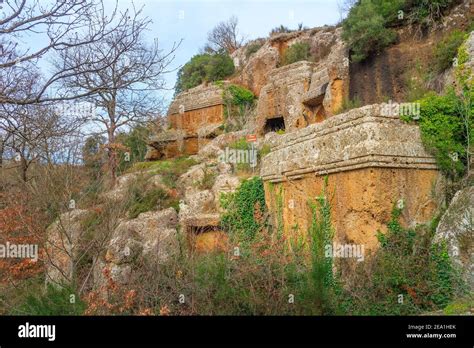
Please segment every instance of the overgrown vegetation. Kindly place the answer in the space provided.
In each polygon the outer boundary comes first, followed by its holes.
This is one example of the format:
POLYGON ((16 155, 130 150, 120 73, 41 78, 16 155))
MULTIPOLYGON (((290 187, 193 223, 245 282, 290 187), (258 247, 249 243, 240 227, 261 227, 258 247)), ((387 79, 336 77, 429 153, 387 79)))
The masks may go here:
POLYGON ((421 225, 413 229, 403 228, 399 221, 402 211, 401 207, 394 206, 391 218, 387 226, 388 230, 384 233, 379 232, 378 237, 380 248, 369 261, 371 265, 359 265, 350 280, 350 291, 341 292, 341 311, 357 315, 401 315, 418 314, 423 312, 436 310, 444 307, 453 299, 454 295, 460 295, 466 290, 459 274, 450 260, 445 244, 432 244, 432 240, 437 224, 436 218, 430 226, 421 225))
POLYGON ((351 57, 354 62, 360 62, 367 58, 370 54, 378 52, 382 50, 396 40, 396 33, 387 27, 388 19, 400 10, 404 1, 383 1, 363 0, 351 9, 347 18, 343 23, 343 32, 342 36, 348 45, 352 52, 351 57))
MULTIPOLYGON (((459 87, 457 93, 451 86, 441 96, 431 91, 418 101, 420 105, 420 115, 416 119, 419 125, 424 145, 436 158, 439 167, 449 179, 456 181, 462 178, 469 168, 474 140, 474 135, 472 131, 474 124, 473 116, 474 110, 474 85, 472 79, 472 71, 466 66, 467 56, 465 45, 456 43, 457 51, 458 66, 454 70, 459 87)), ((413 120, 413 117, 403 117, 405 121, 413 120)), ((467 34, 462 34, 463 39, 467 38, 467 34)))
POLYGON ((82 315, 87 306, 85 304, 81 299, 74 291, 73 289, 63 288, 59 288, 49 285, 46 290, 42 290, 38 293, 29 293, 24 300, 25 301, 16 308, 15 308, 12 314, 40 316, 75 315, 82 315))
MULTIPOLYGON (((327 178, 319 196, 307 201, 312 215, 308 230, 301 235, 296 227, 297 243, 283 233, 283 209, 276 209, 281 226, 272 226, 268 222, 262 179, 255 177, 242 183, 237 192, 222 197, 223 204, 227 211, 222 220, 222 226, 229 232, 229 251, 191 255, 183 231, 179 231, 180 251, 164 263, 156 264, 151 259, 136 259, 129 285, 119 285, 106 273, 108 298, 101 300, 93 290, 82 300, 77 296, 71 305, 71 295, 75 292, 49 289, 47 294, 28 296, 15 314, 39 314, 44 315, 85 314, 228 315, 321 315, 344 314, 356 315, 417 314, 446 307, 447 314, 465 311, 466 304, 452 303, 453 298, 464 295, 462 283, 449 258, 444 244, 432 244, 432 237, 437 225, 437 219, 429 226, 419 226, 414 229, 404 229, 399 221, 403 207, 394 207, 387 233, 378 235, 381 249, 365 261, 371 264, 360 265, 353 271, 341 273, 341 264, 335 264, 338 272, 334 272, 334 259, 325 254, 325 246, 333 244, 334 230, 331 223, 331 198, 327 191, 327 178), (179 301, 181 294, 184 302, 179 301)), ((283 201, 282 190, 271 191, 277 196, 283 201)), ((88 225, 96 225, 92 217, 88 225)))
POLYGON ((359 62, 365 60, 368 56, 381 51, 396 40, 396 31, 392 28, 403 23, 416 25, 422 30, 433 25, 442 15, 446 10, 456 3, 456 0, 436 0, 432 1, 422 0, 361 0, 351 8, 347 17, 343 23, 343 39, 345 40, 352 52, 351 58, 355 62, 359 62))
POLYGON ((280 25, 280 26, 273 28, 270 32, 270 36, 277 34, 285 33, 289 33, 293 31, 289 28, 283 25, 280 25))
POLYGON ((466 122, 461 101, 452 89, 445 95, 438 95, 434 93, 430 93, 424 98, 420 100, 420 115, 419 122, 423 143, 436 158, 438 165, 443 172, 451 178, 455 179, 460 177, 465 173, 467 162, 468 129, 465 126, 472 128, 472 117, 466 122))
POLYGON ((291 29, 283 25, 282 25, 275 27, 271 30, 269 34, 270 36, 285 33, 289 33, 308 29, 307 27, 302 24, 304 23, 298 23, 297 28, 295 29, 291 29))
POLYGON ((178 157, 178 158, 166 160, 145 162, 138 162, 133 165, 127 172, 146 171, 150 174, 159 174, 161 177, 164 184, 171 188, 176 188, 176 179, 183 174, 192 166, 196 164, 196 161, 188 157, 178 157))
POLYGON ((211 82, 225 79, 227 77, 233 74, 235 69, 232 58, 226 53, 219 52, 217 53, 206 53, 193 56, 190 61, 183 66, 178 72, 177 82, 175 89, 176 94, 197 86, 205 82, 211 82))
POLYGON ((220 84, 223 90, 222 94, 223 98, 224 106, 225 130, 229 132, 241 130, 250 120, 255 104, 256 96, 249 90, 243 87, 234 84, 226 85, 220 84))
POLYGON ((348 98, 344 98, 341 107, 336 112, 336 114, 339 114, 344 113, 350 110, 361 107, 362 106, 362 102, 361 101, 358 97, 354 97, 353 99, 348 98))
POLYGON ((120 133, 117 137, 117 142, 121 143, 129 150, 124 153, 121 156, 118 168, 118 172, 121 174, 123 173, 135 163, 138 162, 144 161, 147 150, 147 146, 146 145, 148 138, 152 133, 150 129, 144 126, 139 125, 133 128, 130 132, 126 133, 120 133))
POLYGON ((454 60, 457 56, 458 50, 461 45, 465 40, 467 34, 459 30, 455 30, 448 34, 439 42, 437 44, 434 51, 435 67, 435 71, 439 73, 445 70, 454 65, 454 60))
POLYGON ((227 210, 221 219, 221 225, 231 233, 241 235, 244 240, 250 240, 254 238, 257 232, 263 228, 263 216, 266 211, 263 183, 262 179, 257 176, 242 183, 235 193, 223 194, 220 199, 222 207, 227 210), (262 218, 256 219, 257 216, 262 218))
POLYGON ((307 60, 311 60, 310 47, 309 43, 301 42, 300 43, 296 43, 290 46, 285 52, 282 58, 282 65, 287 65, 300 61, 307 60))
POLYGON ((173 207, 178 211, 178 201, 176 197, 172 197, 168 191, 162 188, 155 188, 147 190, 140 185, 132 185, 128 194, 128 201, 126 205, 129 211, 128 218, 132 219, 136 218, 139 214, 150 211, 161 210, 169 207, 173 207))
POLYGON ((249 173, 253 172, 258 171, 259 165, 263 157, 270 152, 270 148, 268 145, 264 145, 259 149, 256 147, 252 148, 252 143, 248 142, 245 137, 241 138, 228 144, 229 149, 240 151, 245 151, 247 154, 247 158, 250 154, 250 151, 255 150, 256 161, 254 169, 251 167, 249 158, 247 162, 240 162, 235 164, 235 167, 238 173, 249 173))

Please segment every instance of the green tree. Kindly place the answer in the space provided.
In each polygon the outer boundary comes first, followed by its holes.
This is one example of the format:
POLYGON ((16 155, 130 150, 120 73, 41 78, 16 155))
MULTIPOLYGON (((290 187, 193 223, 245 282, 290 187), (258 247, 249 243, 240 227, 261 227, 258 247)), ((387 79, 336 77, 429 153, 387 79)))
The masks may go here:
POLYGON ((190 61, 183 66, 178 72, 178 77, 175 92, 178 93, 197 86, 204 82, 209 82, 221 80, 233 74, 235 69, 232 58, 227 53, 217 53, 213 54, 205 53, 193 56, 190 61))
POLYGON ((294 63, 299 61, 306 60, 310 60, 311 56, 310 51, 310 47, 308 43, 295 43, 288 48, 284 54, 282 60, 282 65, 286 65, 294 63))
POLYGON ((125 146, 129 150, 121 156, 118 170, 123 173, 127 168, 131 167, 134 163, 144 161, 147 150, 147 140, 151 133, 150 129, 145 126, 141 125, 137 125, 128 133, 122 133, 117 136, 117 141, 125 146))
POLYGON ((82 154, 85 167, 91 170, 93 176, 96 177, 100 176, 101 170, 106 161, 105 157, 105 153, 103 152, 102 147, 106 141, 105 137, 98 135, 92 135, 87 138, 83 146, 82 150, 82 154))
POLYGON ((342 37, 348 45, 352 52, 351 59, 356 62, 360 62, 372 54, 380 51, 395 41, 396 37, 395 31, 386 27, 387 22, 392 13, 398 13, 393 9, 398 9, 400 5, 401 1, 396 1, 397 6, 393 5, 389 6, 389 1, 363 0, 351 9, 347 18, 343 24, 343 32, 342 37))

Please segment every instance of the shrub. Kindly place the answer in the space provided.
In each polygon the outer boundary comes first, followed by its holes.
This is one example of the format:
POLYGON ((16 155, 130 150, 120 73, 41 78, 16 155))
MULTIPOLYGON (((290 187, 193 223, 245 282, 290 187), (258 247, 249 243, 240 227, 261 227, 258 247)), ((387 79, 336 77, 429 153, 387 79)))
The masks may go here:
POLYGON ((282 58, 282 65, 286 65, 294 63, 299 61, 306 60, 310 60, 311 57, 310 52, 310 47, 308 43, 295 43, 288 48, 284 54, 282 58))
POLYGON ((247 46, 245 54, 247 59, 253 54, 257 52, 263 45, 263 43, 259 41, 258 41, 250 43, 248 46, 247 46))
POLYGON ((178 71, 178 76, 175 90, 176 94, 197 86, 204 82, 209 82, 221 80, 233 74, 235 69, 232 58, 227 53, 218 53, 212 54, 207 53, 196 55, 178 71))
POLYGON ((459 48, 462 44, 465 39, 466 34, 458 30, 454 30, 449 34, 444 37, 436 46, 434 51, 435 67, 436 72, 441 72, 447 69, 453 65, 453 61, 457 54, 459 48))
POLYGON ((445 95, 439 96, 434 93, 430 93, 424 98, 420 100, 420 113, 419 124, 423 143, 430 152, 436 157, 437 163, 441 170, 450 178, 456 179, 463 175, 466 169, 467 161, 468 132, 473 126, 472 116, 466 115, 462 106, 461 101, 452 89, 445 95))
POLYGON ((196 164, 196 161, 188 157, 178 157, 178 158, 166 160, 145 162, 140 162, 134 163, 132 167, 127 172, 143 171, 143 170, 147 171, 151 174, 158 174, 162 176, 163 182, 166 185, 171 188, 176 188, 176 178, 180 176, 186 172, 190 167, 196 164))
POLYGON ((222 95, 225 107, 224 111, 225 123, 225 131, 234 131, 241 130, 248 122, 252 112, 255 102, 255 95, 249 90, 243 87, 232 84, 231 85, 224 87, 222 95))
POLYGON ((409 12, 409 18, 411 23, 417 23, 423 27, 429 27, 433 25, 442 15, 445 10, 449 8, 458 1, 456 0, 413 0, 411 1, 407 1, 407 9, 409 12))
POLYGON ((394 206, 390 220, 385 234, 379 232, 378 237, 380 244, 380 249, 370 258, 371 265, 360 266, 356 269, 350 294, 346 291, 341 300, 341 306, 346 314, 365 315, 381 315, 394 314, 401 315, 416 314, 442 308, 458 293, 463 293, 463 285, 460 276, 451 263, 444 244, 432 244, 432 238, 436 228, 436 223, 429 226, 418 226, 414 229, 407 229, 402 227, 399 221, 402 212, 401 208, 394 206), (371 273, 366 273, 369 268, 371 273))
POLYGON ((128 204, 129 208, 129 218, 132 219, 136 218, 139 214, 150 211, 162 209, 166 208, 171 206, 176 207, 177 203, 166 191, 160 188, 159 188, 148 191, 144 191, 141 189, 132 189, 128 204))
POLYGON ((118 168, 119 173, 123 173, 125 171, 133 165, 133 163, 139 162, 144 160, 147 150, 147 144, 146 142, 151 133, 149 129, 143 126, 136 126, 128 133, 122 133, 117 136, 117 142, 119 142, 129 149, 128 154, 124 153, 121 155, 120 162, 118 168))
POLYGON ((208 169, 209 168, 205 168, 204 171, 204 175, 202 179, 198 184, 199 188, 202 190, 208 190, 212 189, 213 185, 214 185, 217 174, 213 171, 208 169))
POLYGON ((289 33, 293 31, 287 27, 283 25, 280 25, 280 26, 273 28, 270 32, 270 36, 276 34, 285 33, 289 33))
POLYGON ((25 299, 24 303, 20 305, 18 309, 16 309, 14 314, 46 316, 59 315, 82 315, 85 309, 85 305, 77 294, 73 290, 65 288, 58 288, 49 284, 46 291, 42 293, 29 294, 25 299))
POLYGON ((258 231, 263 227, 263 221, 258 221, 255 217, 263 214, 266 210, 265 197, 263 183, 262 179, 257 176, 242 183, 235 193, 223 194, 221 197, 221 205, 226 210, 221 219, 221 225, 231 233, 241 235, 247 240, 253 239, 258 231))
POLYGON ((385 6, 391 1, 382 1, 376 2, 372 0, 363 0, 353 7, 352 7, 347 18, 343 23, 343 32, 342 36, 348 45, 352 52, 351 58, 355 62, 359 62, 364 60, 371 54, 379 52, 396 40, 396 33, 392 30, 386 27, 388 17, 384 17, 384 13, 386 14, 399 6, 390 7, 390 11, 385 6))
POLYGON ((457 2, 457 0, 361 0, 352 7, 347 17, 343 23, 343 39, 345 40, 352 52, 352 60, 356 62, 362 61, 372 54, 382 51, 386 47, 395 41, 396 37, 396 32, 390 28, 400 24, 402 20, 407 19, 409 23, 416 24, 423 28, 431 26, 442 16, 443 12, 457 2), (399 18, 400 11, 403 11, 403 17, 399 18))

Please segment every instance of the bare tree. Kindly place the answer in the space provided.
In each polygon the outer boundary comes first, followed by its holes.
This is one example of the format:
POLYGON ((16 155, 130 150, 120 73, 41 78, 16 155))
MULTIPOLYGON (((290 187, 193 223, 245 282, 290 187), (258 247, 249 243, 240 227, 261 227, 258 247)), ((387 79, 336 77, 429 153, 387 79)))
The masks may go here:
MULTIPOLYGON (((0 156, 16 163, 13 167, 11 164, 9 168, 20 167, 23 181, 28 181, 27 172, 31 164, 36 161, 50 164, 68 161, 68 158, 59 158, 60 154, 66 151, 65 144, 69 138, 77 133, 88 118, 88 114, 72 114, 69 110, 61 109, 51 103, 25 105, 9 104, 0 104, 0 132, 2 139, 0 156)), ((28 75, 25 75, 12 96, 19 99, 35 94, 41 86, 41 74, 33 66, 28 75)), ((0 84, 5 80, 0 75, 0 84)))
POLYGON ((98 92, 101 86, 97 86, 95 90, 89 90, 81 95, 68 93, 60 95, 48 95, 48 93, 57 82, 70 77, 79 69, 85 70, 88 63, 94 63, 96 68, 100 65, 104 68, 108 67, 112 62, 99 60, 91 61, 80 61, 81 65, 64 67, 45 77, 33 94, 18 96, 17 91, 21 87, 22 79, 41 59, 45 59, 52 53, 59 52, 76 47, 97 43, 113 33, 124 25, 125 17, 116 18, 117 5, 107 13, 101 0, 63 0, 53 1, 31 0, 10 0, 3 2, 3 16, 0 20, 0 73, 2 80, 0 87, 0 103, 24 105, 47 101, 62 100, 71 100, 98 92), (38 49, 23 48, 20 42, 26 37, 35 38, 37 42, 45 42, 38 49))
POLYGON ((72 157, 68 145, 73 138, 80 138, 80 129, 86 119, 85 117, 81 118, 76 115, 69 115, 59 112, 49 105, 29 105, 20 107, 14 109, 8 108, 8 113, 4 112, 0 112, 0 130, 5 136, 2 143, 2 156, 6 155, 17 164, 9 167, 11 168, 20 167, 21 177, 24 182, 28 181, 28 170, 32 163, 36 162, 46 164, 71 163, 72 157))
POLYGON ((221 22, 208 33, 207 42, 205 50, 209 52, 214 52, 225 51, 230 54, 242 46, 244 39, 242 36, 239 37, 237 26, 238 26, 238 21, 237 17, 233 16, 226 21, 221 22))
POLYGON ((109 160, 109 171, 113 184, 115 180, 117 164, 116 137, 119 128, 150 120, 160 107, 160 100, 155 92, 165 88, 163 77, 174 57, 173 55, 178 45, 174 45, 168 53, 163 53, 156 40, 150 45, 146 44, 143 35, 150 22, 148 18, 142 16, 142 9, 138 10, 133 9, 133 12, 128 10, 121 14, 124 24, 102 40, 83 46, 76 46, 60 51, 55 64, 57 70, 69 70, 74 72, 70 76, 64 79, 62 84, 65 90, 81 95, 89 95, 84 99, 96 105, 96 114, 92 120, 104 128, 107 136, 107 145, 109 160))

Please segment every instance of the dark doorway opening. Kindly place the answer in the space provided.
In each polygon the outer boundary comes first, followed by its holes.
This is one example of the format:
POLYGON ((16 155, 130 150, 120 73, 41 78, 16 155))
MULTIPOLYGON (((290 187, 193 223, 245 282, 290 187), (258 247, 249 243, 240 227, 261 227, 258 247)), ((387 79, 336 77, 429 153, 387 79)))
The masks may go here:
POLYGON ((285 125, 284 118, 282 117, 277 117, 275 118, 267 119, 265 124, 264 131, 266 133, 272 132, 276 132, 280 130, 285 130, 285 125))
POLYGON ((222 231, 222 228, 219 226, 209 226, 203 225, 205 226, 188 226, 188 232, 192 235, 197 235, 208 232, 222 231))

